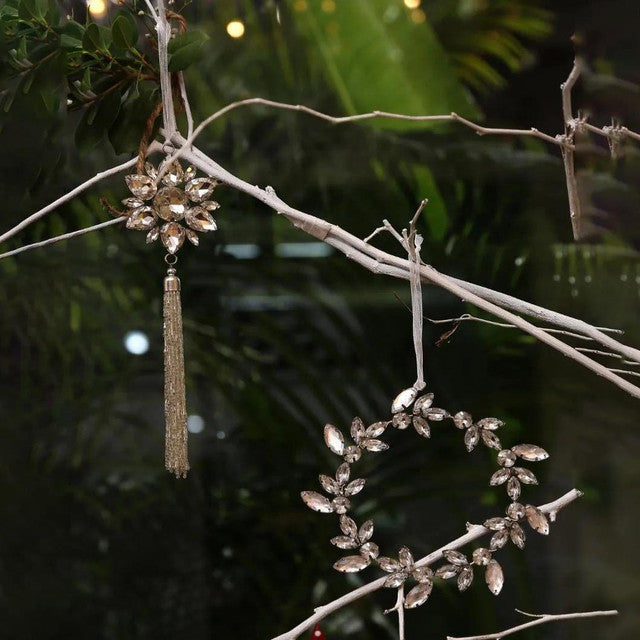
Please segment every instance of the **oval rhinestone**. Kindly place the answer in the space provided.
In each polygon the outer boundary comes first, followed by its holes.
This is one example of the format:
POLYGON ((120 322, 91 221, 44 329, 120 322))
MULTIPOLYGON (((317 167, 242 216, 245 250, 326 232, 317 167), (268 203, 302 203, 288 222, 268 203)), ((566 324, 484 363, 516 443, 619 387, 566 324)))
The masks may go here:
POLYGON ((185 220, 190 227, 197 231, 205 232, 214 231, 218 228, 214 219, 209 212, 201 207, 194 207, 194 208, 187 210, 185 216, 185 220))
POLYGON ((178 161, 173 161, 169 166, 166 173, 162 178, 162 182, 166 185, 174 187, 181 183, 183 179, 183 171, 181 166, 178 161))
POLYGON ((155 195, 157 188, 154 182, 150 177, 144 175, 134 174, 125 176, 125 180, 129 188, 133 195, 143 200, 147 200, 151 198, 155 195))
POLYGON ((212 193, 216 184, 211 178, 203 177, 190 180, 185 186, 185 190, 188 196, 193 202, 200 203, 207 199, 212 193))
POLYGON ((182 226, 174 222, 170 222, 164 225, 163 225, 160 231, 161 235, 161 239, 163 244, 169 253, 173 254, 176 253, 183 243, 185 238, 185 232, 182 226))
POLYGON ((156 217, 152 208, 148 206, 142 206, 132 211, 126 223, 127 228, 137 230, 146 231, 150 229, 155 225, 156 217))
POLYGON ((400 392, 394 400, 392 404, 391 411, 393 414, 401 412, 410 407, 416 398, 418 392, 415 388, 411 387, 400 392))
POLYGON ((154 206, 159 217, 169 222, 181 220, 184 216, 187 210, 187 204, 188 200, 186 194, 181 190, 175 187, 164 187, 158 191, 153 201, 154 206))

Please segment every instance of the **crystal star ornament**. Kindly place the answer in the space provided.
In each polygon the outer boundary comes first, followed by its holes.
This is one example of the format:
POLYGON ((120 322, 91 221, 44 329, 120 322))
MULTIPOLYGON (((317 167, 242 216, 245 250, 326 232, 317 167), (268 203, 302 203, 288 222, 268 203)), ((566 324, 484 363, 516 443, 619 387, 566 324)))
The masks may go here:
POLYGON ((210 213, 220 207, 219 203, 209 199, 217 183, 214 179, 207 177, 196 177, 196 169, 192 165, 183 170, 178 161, 172 161, 168 165, 164 164, 158 169, 148 162, 144 164, 146 174, 135 174, 124 176, 132 196, 121 201, 128 209, 122 214, 127 217, 126 228, 147 232, 147 244, 159 239, 170 254, 175 254, 187 238, 194 246, 199 244, 198 232, 211 232, 217 229, 216 221, 210 213), (158 174, 166 168, 165 172, 158 184, 158 174))

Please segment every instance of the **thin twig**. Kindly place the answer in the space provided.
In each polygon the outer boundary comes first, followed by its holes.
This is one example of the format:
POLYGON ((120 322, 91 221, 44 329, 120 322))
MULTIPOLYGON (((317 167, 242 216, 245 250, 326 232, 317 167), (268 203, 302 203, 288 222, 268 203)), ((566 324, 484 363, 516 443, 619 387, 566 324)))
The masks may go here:
POLYGON ((397 611, 398 617, 398 630, 399 640, 405 640, 405 629, 404 606, 404 583, 400 585, 397 591, 397 597, 395 605, 391 608, 383 612, 387 614, 397 611))
POLYGON ((187 139, 193 135, 194 124, 193 117, 187 92, 183 72, 178 72, 178 79, 182 103, 183 104, 187 121, 187 139))
POLYGON ((560 614, 529 614, 521 612, 524 615, 537 618, 536 619, 508 629, 494 633, 480 635, 460 637, 452 636, 447 636, 447 640, 500 640, 504 637, 532 627, 551 622, 574 619, 609 616, 613 616, 618 614, 618 610, 607 610, 603 611, 595 611, 560 614))
POLYGON ((0 254, 0 259, 4 259, 27 251, 39 248, 65 240, 67 240, 94 231, 103 229, 103 228, 124 222, 127 218, 121 217, 104 222, 88 227, 64 234, 52 237, 42 241, 26 245, 4 253, 0 254))
POLYGON ((171 37, 171 28, 166 16, 166 12, 164 0, 157 0, 157 15, 155 16, 156 28, 158 39, 158 47, 160 82, 162 96, 163 110, 163 118, 164 128, 167 133, 167 137, 171 137, 177 130, 170 74, 168 70, 168 43, 171 37))
MULTIPOLYGON (((277 636, 271 640, 293 640, 312 627, 330 614, 355 601, 382 588, 386 577, 382 577, 353 590, 333 601, 315 609, 314 614, 286 633, 277 636)), ((491 532, 482 525, 470 525, 466 534, 454 540, 422 558, 415 563, 416 567, 428 566, 442 559, 444 550, 457 549, 491 532)), ((573 489, 553 502, 540 506, 540 510, 549 515, 550 520, 554 521, 556 513, 582 495, 580 491, 573 489)))

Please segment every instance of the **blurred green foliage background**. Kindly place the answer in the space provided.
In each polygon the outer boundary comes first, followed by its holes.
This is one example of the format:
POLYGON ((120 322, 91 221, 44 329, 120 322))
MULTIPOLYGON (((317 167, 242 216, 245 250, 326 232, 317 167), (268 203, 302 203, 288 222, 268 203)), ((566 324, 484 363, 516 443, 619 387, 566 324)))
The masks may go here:
MULTIPOLYGON (((386 416, 391 398, 415 379, 406 283, 376 277, 303 235, 255 201, 222 186, 217 189, 219 233, 180 251, 189 413, 202 417, 190 439, 192 472, 179 482, 163 470, 161 283, 165 267, 160 247, 145 245, 142 236, 117 227, 0 261, 0 603, 3 633, 14 639, 268 638, 288 630, 322 604, 374 575, 344 576, 333 572, 335 521, 305 509, 298 492, 317 488, 317 474, 336 467, 321 438, 325 421, 346 427, 355 414, 370 422, 386 416), (140 356, 126 351, 125 337, 142 331, 150 347, 140 356)), ((376 122, 336 126, 300 114, 250 106, 233 112, 207 129, 198 143, 214 160, 251 183, 271 186, 289 203, 366 237, 385 217, 401 229, 424 196, 431 200, 419 225, 425 239, 423 258, 438 269, 604 326, 624 329, 627 343, 640 344, 637 321, 640 299, 638 150, 630 145, 616 162, 598 140, 581 140, 578 172, 592 231, 586 244, 572 243, 561 159, 539 140, 480 138, 464 128, 376 122)), ((174 7, 197 33, 174 48, 174 68, 184 68, 196 121, 235 100, 256 96, 302 104, 336 115, 378 109, 420 114, 458 112, 490 126, 536 127, 553 135, 562 131, 559 86, 571 68, 575 46, 592 68, 576 90, 575 101, 600 125, 618 116, 628 128, 639 130, 639 13, 636 1, 403 0, 198 0, 174 7), (231 20, 243 21, 244 36, 231 39, 225 28, 231 20)), ((507 578, 502 595, 494 599, 480 583, 464 594, 439 587, 425 606, 407 616, 409 639, 491 632, 515 624, 514 607, 542 613, 619 607, 620 618, 544 627, 520 638, 629 638, 640 632, 637 530, 639 488, 637 402, 516 331, 467 322, 443 346, 435 346, 445 327, 426 323, 426 378, 441 407, 506 419, 503 443, 536 442, 552 454, 536 471, 542 483, 526 495, 533 502, 545 503, 577 485, 586 496, 562 513, 548 540, 531 536, 524 553, 510 548, 500 555, 507 578)), ((0 8, 0 187, 2 232, 85 179, 134 154, 144 121, 158 98, 149 21, 125 6, 105 5, 107 15, 91 17, 82 3, 7 0, 0 8)), ((494 464, 487 452, 466 453, 458 433, 439 431, 416 447, 408 434, 390 433, 391 451, 355 467, 369 479, 355 512, 358 521, 372 516, 384 554, 405 543, 421 556, 463 532, 464 525, 503 512, 503 494, 485 486, 494 464)), ((128 194, 119 176, 84 194, 3 245, 3 251, 107 218, 97 199, 105 195, 114 203, 128 194)), ((382 615, 396 597, 385 591, 323 621, 329 639, 394 638, 393 621, 382 615)), ((440 290, 424 289, 425 315, 443 319, 473 310, 440 290)), ((397 253, 393 240, 380 235, 379 246, 397 253)))

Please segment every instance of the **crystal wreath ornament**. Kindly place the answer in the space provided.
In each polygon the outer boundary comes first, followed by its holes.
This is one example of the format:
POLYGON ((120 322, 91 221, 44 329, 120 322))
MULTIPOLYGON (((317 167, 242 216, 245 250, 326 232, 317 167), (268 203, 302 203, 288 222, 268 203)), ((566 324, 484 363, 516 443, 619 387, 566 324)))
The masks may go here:
POLYGON ((523 485, 538 484, 533 471, 519 465, 523 462, 539 462, 549 457, 545 450, 534 444, 520 444, 504 449, 496 432, 505 424, 496 418, 488 417, 475 422, 469 413, 462 411, 452 414, 433 405, 435 395, 427 393, 418 397, 418 391, 413 387, 400 392, 391 407, 392 418, 366 426, 360 418, 354 418, 350 427, 352 443, 348 443, 340 430, 330 423, 324 426, 324 440, 328 448, 343 459, 333 477, 323 474, 319 475, 320 486, 329 497, 315 491, 301 491, 302 500, 309 508, 320 513, 334 513, 338 515, 341 534, 331 539, 331 544, 342 550, 356 552, 338 559, 333 565, 336 570, 345 573, 354 573, 376 564, 387 575, 383 586, 390 588, 401 588, 409 580, 414 584, 404 597, 403 606, 407 609, 415 608, 426 602, 432 591, 435 577, 445 580, 456 579, 458 590, 463 591, 470 587, 474 578, 474 567, 482 568, 488 589, 495 595, 499 594, 504 584, 504 573, 494 554, 509 542, 521 549, 525 547, 526 535, 522 524, 526 522, 537 534, 549 534, 549 521, 544 513, 535 506, 520 502, 523 485), (352 465, 360 460, 364 452, 375 453, 387 450, 390 446, 380 438, 389 426, 402 431, 412 427, 419 436, 430 438, 433 425, 448 422, 464 433, 463 439, 468 453, 481 444, 497 452, 498 470, 493 473, 489 481, 490 486, 505 485, 510 502, 505 517, 491 518, 483 523, 492 535, 488 547, 475 547, 470 557, 452 548, 443 552, 446 562, 434 571, 428 566, 417 566, 410 550, 405 546, 400 547, 396 558, 381 556, 379 546, 373 541, 374 523, 370 519, 359 525, 347 513, 352 507, 351 498, 364 490, 366 480, 362 478, 351 479, 352 465))
POLYGON ((196 177, 196 169, 192 165, 183 170, 179 162, 166 159, 158 168, 147 161, 144 165, 144 174, 138 168, 138 173, 125 176, 126 183, 132 195, 122 201, 127 210, 123 212, 112 210, 115 214, 126 218, 126 228, 146 232, 147 244, 159 239, 167 252, 165 259, 168 265, 167 275, 164 280, 163 313, 164 352, 165 456, 165 467, 177 477, 186 477, 189 468, 187 438, 187 422, 183 338, 180 292, 180 281, 176 272, 177 253, 187 238, 194 246, 199 244, 198 234, 215 231, 217 226, 211 212, 219 208, 219 203, 209 199, 218 182, 209 177, 196 177))

